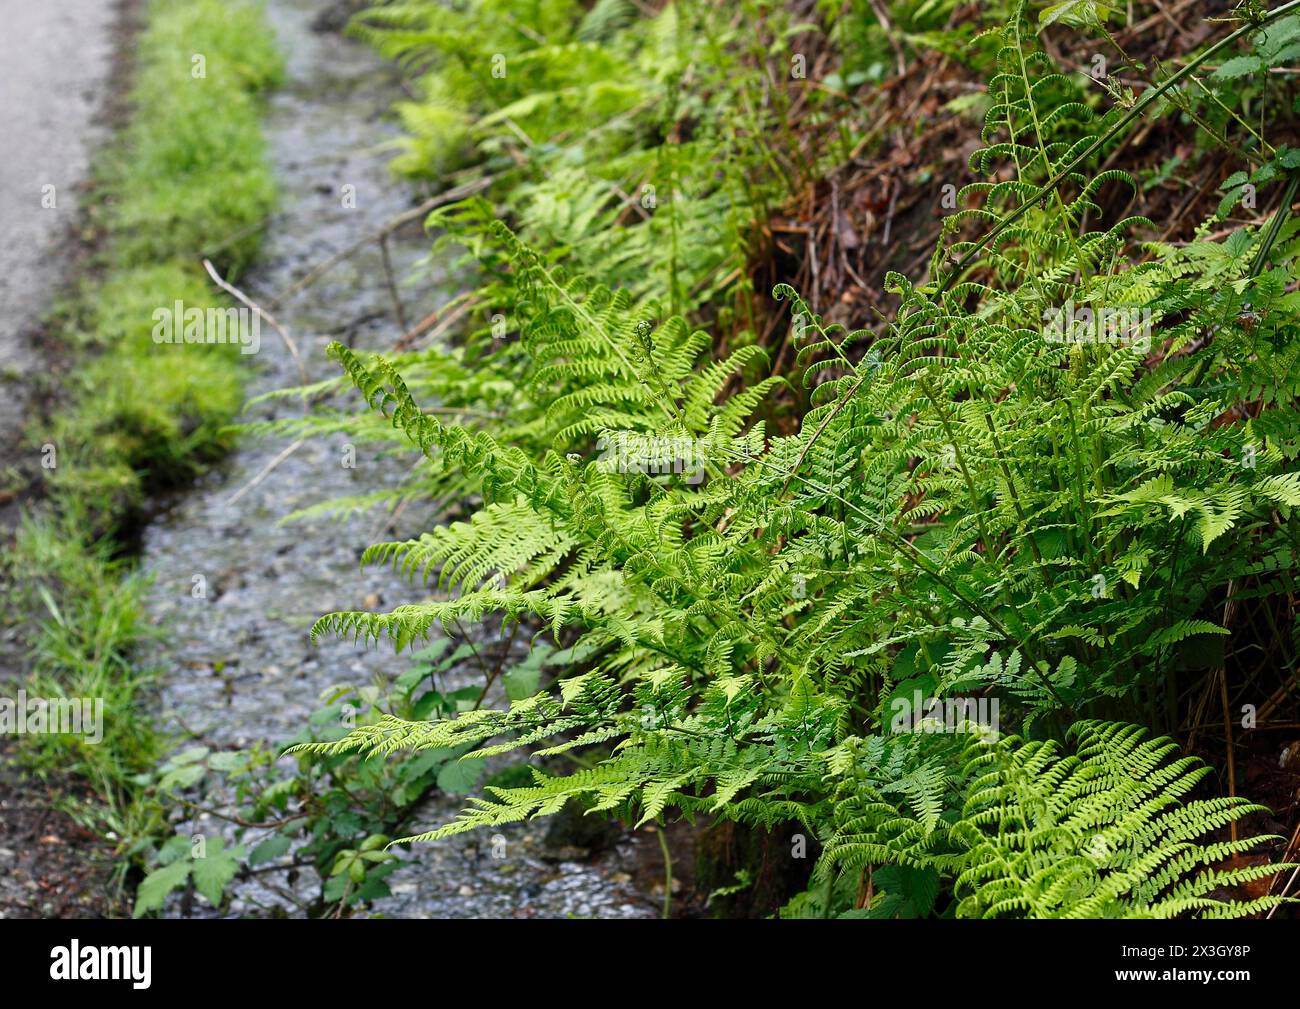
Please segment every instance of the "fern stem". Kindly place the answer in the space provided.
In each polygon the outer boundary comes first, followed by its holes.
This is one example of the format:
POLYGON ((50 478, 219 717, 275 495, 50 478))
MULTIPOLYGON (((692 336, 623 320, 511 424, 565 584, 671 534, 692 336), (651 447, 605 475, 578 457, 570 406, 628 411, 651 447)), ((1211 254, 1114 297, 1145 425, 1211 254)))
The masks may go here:
POLYGON ((918 378, 918 384, 934 406, 939 415, 942 426, 954 450, 954 455, 967 487, 971 507, 974 512, 986 558, 992 560, 990 541, 983 517, 983 509, 980 503, 973 480, 965 461, 964 454, 959 446, 949 417, 928 383, 924 378, 918 378))
POLYGON ((1035 561, 1041 571, 1048 586, 1052 584, 1050 573, 1043 565, 1043 559, 1035 538, 1029 527, 1027 517, 1020 500, 1013 475, 1005 459, 1005 452, 1000 441, 990 413, 983 413, 983 418, 991 437, 997 462, 1007 483, 1009 496, 1021 524, 1025 529, 1025 534, 1035 561))
POLYGON ((1248 274, 1251 278, 1256 277, 1262 272, 1268 256, 1280 233, 1283 224, 1295 199, 1297 191, 1300 186, 1300 171, 1293 170, 1289 175, 1279 205, 1268 226, 1248 274))
POLYGON ((661 917, 667 920, 671 915, 671 902, 673 875, 673 861, 667 841, 666 834, 662 820, 656 826, 656 833, 664 863, 664 897, 661 917))
POLYGON ((973 257, 979 253, 1042 199, 1047 193, 1052 192, 1084 162, 1138 118, 1161 96, 1181 82, 1222 50, 1251 32, 1259 30, 1290 13, 1300 10, 1300 0, 1291 0, 1262 17, 1259 21, 1243 25, 1191 60, 1162 83, 1145 92, 1127 113, 1113 126, 1097 138, 1059 170, 1039 189, 1033 198, 1025 201, 975 244, 964 254, 938 288, 938 294, 947 293, 973 257))

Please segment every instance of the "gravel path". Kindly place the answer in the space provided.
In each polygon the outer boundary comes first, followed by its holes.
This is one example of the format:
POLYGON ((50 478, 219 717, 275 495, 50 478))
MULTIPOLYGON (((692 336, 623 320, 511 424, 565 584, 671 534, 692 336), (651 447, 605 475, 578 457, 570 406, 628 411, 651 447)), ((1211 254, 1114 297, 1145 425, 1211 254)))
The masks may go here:
POLYGON ((100 112, 107 94, 118 5, 99 0, 11 0, 3 5, 4 26, 0 34, 0 132, 5 150, 0 162, 0 297, 0 460, 9 464, 24 401, 16 375, 38 368, 40 358, 28 340, 31 330, 65 279, 60 241, 76 222, 78 187, 86 175, 90 153, 104 134, 100 112))
MULTIPOLYGON (((168 630, 161 652, 163 718, 169 728, 188 727, 217 745, 282 742, 301 728, 325 687, 340 683, 362 684, 403 671, 410 663, 387 648, 366 649, 346 640, 309 641, 309 624, 328 610, 388 608, 418 598, 420 591, 380 569, 358 573, 357 554, 375 533, 376 516, 282 524, 285 515, 308 504, 395 484, 413 460, 384 458, 358 445, 354 469, 342 466, 345 438, 303 444, 232 504, 231 499, 284 451, 285 441, 246 438, 222 473, 213 473, 145 533, 144 565, 155 578, 150 610, 168 630), (191 593, 196 575, 205 578, 206 596, 197 600, 191 593)), ((305 0, 271 0, 267 7, 288 58, 288 82, 273 98, 264 126, 281 191, 281 210, 270 228, 259 264, 244 281, 250 294, 264 304, 317 264, 409 209, 413 197, 387 173, 385 145, 395 137, 386 113, 398 86, 389 68, 365 47, 312 27, 321 5, 305 0), (356 206, 340 197, 349 186, 356 206)), ((467 834, 410 851, 408 864, 388 878, 394 895, 378 903, 375 912, 396 917, 642 917, 654 912, 633 890, 617 850, 599 862, 574 862, 546 846, 544 822, 506 829, 506 858, 484 858, 484 838, 467 834)), ((323 352, 328 339, 340 339, 362 348, 387 348, 399 335, 378 249, 372 244, 275 312, 297 341, 311 380, 339 374, 323 352)), ((426 261, 429 243, 418 227, 402 232, 391 245, 409 315, 417 319, 448 296, 426 261)), ((297 368, 276 335, 264 330, 250 395, 298 383, 297 368)), ((298 912, 255 880, 236 885, 233 913, 298 912)), ((462 804, 457 797, 437 796, 414 819, 413 830, 446 822, 462 804)), ((292 400, 259 403, 249 416, 282 417, 298 412, 292 400)), ((428 515, 406 513, 398 537, 416 535, 428 515)), ((226 831, 219 822, 202 815, 192 828, 205 834, 226 831)), ((314 888, 304 873, 299 897, 314 888)), ((465 683, 478 681, 477 670, 466 669, 465 683)))

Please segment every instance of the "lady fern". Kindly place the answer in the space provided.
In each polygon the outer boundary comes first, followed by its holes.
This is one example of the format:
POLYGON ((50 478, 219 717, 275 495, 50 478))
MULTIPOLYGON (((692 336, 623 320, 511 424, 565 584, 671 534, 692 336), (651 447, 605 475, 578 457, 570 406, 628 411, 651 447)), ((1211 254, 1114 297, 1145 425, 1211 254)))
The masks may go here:
MULTIPOLYGON (((372 546, 366 562, 391 563, 436 591, 389 613, 331 613, 314 629, 409 645, 435 631, 491 616, 529 625, 571 645, 572 675, 504 710, 477 709, 443 722, 379 719, 316 752, 439 750, 478 759, 523 747, 544 758, 595 747, 596 765, 565 776, 537 764, 531 786, 495 789, 424 840, 554 812, 572 800, 644 823, 674 810, 814 834, 836 912, 1035 916, 1240 916, 1276 906, 1279 896, 1232 902, 1226 889, 1273 875, 1278 866, 1228 867, 1258 841, 1219 840, 1218 832, 1261 808, 1234 798, 1196 798, 1206 767, 1128 723, 1097 720, 1124 711, 1177 711, 1181 696, 1225 664, 1216 644, 1233 632, 1227 604, 1269 607, 1293 589, 1300 482, 1293 369, 1300 313, 1290 288, 1299 244, 1284 201, 1268 223, 1172 245, 1140 242, 1141 217, 1100 224, 1105 189, 1134 183, 1123 171, 1085 171, 1113 131, 1136 120, 1121 102, 1101 115, 1029 40, 1019 5, 1000 40, 982 144, 970 165, 991 177, 966 191, 982 208, 952 215, 926 284, 888 275, 897 310, 876 328, 850 330, 823 317, 788 285, 798 372, 764 377, 765 356, 752 344, 712 359, 710 338, 646 294, 591 276, 579 232, 616 233, 607 215, 577 199, 564 242, 551 227, 564 202, 535 188, 518 216, 568 256, 544 254, 472 202, 441 216, 483 256, 491 300, 506 310, 511 337, 488 347, 480 338, 450 357, 366 355, 330 348, 375 413, 423 453, 433 478, 476 496, 473 513, 410 541, 372 546), (995 698, 1011 736, 891 732, 890 707, 915 693, 949 699, 995 698), (769 431, 757 414, 786 380, 811 387, 811 407, 793 432, 769 431), (873 907, 848 907, 836 881, 883 866, 886 895, 873 907), (1000 222, 987 242, 964 238, 967 222, 1000 222), (501 389, 501 412, 473 416, 501 389), (1044 738, 1071 736, 1074 756, 1044 738)), ((401 52, 446 44, 423 20, 458 16, 414 8, 372 17, 401 52)), ((624 32, 625 10, 602 4, 578 30, 580 47, 624 32)), ((512 97, 516 114, 546 124, 562 103, 554 90, 512 97)), ((679 304, 678 274, 651 285, 679 304)), ((1274 182, 1297 169, 1274 158, 1274 182)), ((548 37, 532 56, 554 58, 548 37)))
POLYGON ((1226 888, 1273 876, 1278 867, 1265 864, 1226 870, 1213 868, 1250 849, 1260 839, 1204 843, 1205 836, 1261 808, 1237 798, 1184 801, 1210 769, 1192 758, 1169 759, 1178 747, 1167 739, 1149 739, 1139 726, 1082 721, 1071 728, 1077 753, 1063 757, 1056 743, 1005 737, 994 743, 972 736, 954 774, 934 774, 906 806, 890 798, 890 783, 858 784, 837 810, 837 828, 827 844, 822 870, 843 872, 870 862, 895 863, 950 879, 958 917, 1109 918, 1154 917, 1241 917, 1277 906, 1283 898, 1275 896, 1225 902, 1226 888), (934 814, 946 804, 960 811, 947 820, 934 814))

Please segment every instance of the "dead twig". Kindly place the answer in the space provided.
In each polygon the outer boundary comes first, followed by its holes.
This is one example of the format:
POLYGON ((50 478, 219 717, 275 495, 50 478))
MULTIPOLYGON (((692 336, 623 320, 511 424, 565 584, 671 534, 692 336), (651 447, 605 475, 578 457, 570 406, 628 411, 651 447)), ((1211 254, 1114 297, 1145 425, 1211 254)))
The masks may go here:
POLYGON ((480 298, 472 297, 462 301, 448 312, 448 306, 444 306, 432 312, 413 327, 407 330, 394 344, 392 350, 396 352, 409 348, 418 339, 427 334, 430 339, 436 338, 481 302, 480 298), (445 311, 446 315, 440 319, 445 311))
POLYGON ((204 259, 203 264, 207 272, 217 285, 268 322, 279 335, 289 351, 297 366, 302 383, 306 385, 308 380, 305 369, 296 345, 286 330, 280 325, 276 319, 241 291, 220 277, 210 260, 204 259))
POLYGON ((390 256, 388 243, 389 235, 386 233, 378 239, 385 276, 386 285, 393 304, 397 320, 402 331, 404 332, 409 328, 403 304, 398 291, 390 256))
POLYGON ((299 438, 284 449, 274 458, 251 480, 227 500, 226 504, 234 504, 248 492, 261 483, 279 465, 305 443, 305 439, 299 438))

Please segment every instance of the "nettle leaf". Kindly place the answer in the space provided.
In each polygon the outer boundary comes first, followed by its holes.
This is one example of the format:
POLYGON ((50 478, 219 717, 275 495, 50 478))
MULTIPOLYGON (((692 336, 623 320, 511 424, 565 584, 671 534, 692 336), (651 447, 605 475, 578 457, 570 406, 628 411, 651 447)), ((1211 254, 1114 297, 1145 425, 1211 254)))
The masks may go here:
POLYGON ((552 652, 550 645, 543 643, 534 646, 525 660, 513 666, 501 677, 508 699, 512 701, 525 699, 536 693, 540 683, 542 670, 552 652))
POLYGON ((190 857, 192 842, 188 836, 176 834, 170 837, 158 848, 157 859, 160 865, 168 865, 179 859, 190 857))
POLYGON ((1254 55, 1243 55, 1228 59, 1213 72, 1212 77, 1218 80, 1231 80, 1259 72, 1265 69, 1267 65, 1263 59, 1254 55))
POLYGON ((193 859, 192 876, 197 890, 215 907, 221 904, 225 886, 238 872, 245 853, 243 846, 239 845, 232 849, 225 849, 223 838, 215 837, 207 844, 204 857, 193 859))
POLYGON ((440 770, 437 777, 438 787, 447 793, 462 794, 470 792, 475 788, 485 772, 485 760, 469 757, 462 758, 448 761, 440 770))
POLYGON ((288 852, 292 844, 291 838, 281 834, 276 834, 258 843, 252 850, 247 863, 251 866, 256 866, 272 861, 288 852))
POLYGON ((133 915, 137 918, 150 911, 161 909, 168 894, 184 885, 190 877, 192 864, 186 859, 179 859, 152 871, 143 879, 137 889, 133 915))
POLYGON ((1102 25, 1109 18, 1111 11, 1110 5, 1094 0, 1067 0, 1054 4, 1041 11, 1039 17, 1040 28, 1046 28, 1058 22, 1079 27, 1096 27, 1102 25))

